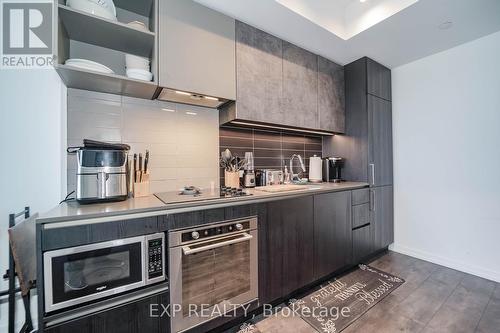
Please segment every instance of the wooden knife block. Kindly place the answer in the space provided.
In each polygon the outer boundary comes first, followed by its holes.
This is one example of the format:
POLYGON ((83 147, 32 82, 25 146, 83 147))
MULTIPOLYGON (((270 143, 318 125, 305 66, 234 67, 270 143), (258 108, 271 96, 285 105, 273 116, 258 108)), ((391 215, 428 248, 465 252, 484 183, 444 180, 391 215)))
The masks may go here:
POLYGON ((133 185, 133 196, 136 197, 145 197, 150 195, 150 187, 149 174, 143 174, 142 177, 142 181, 140 182, 135 182, 133 185))

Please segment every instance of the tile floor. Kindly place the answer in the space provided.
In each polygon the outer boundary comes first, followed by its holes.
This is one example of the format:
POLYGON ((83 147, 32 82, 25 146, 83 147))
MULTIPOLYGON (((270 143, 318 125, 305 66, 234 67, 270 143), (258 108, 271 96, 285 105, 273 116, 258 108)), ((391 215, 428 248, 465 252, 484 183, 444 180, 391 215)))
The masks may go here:
MULTIPOLYGON (((370 263, 374 267, 405 279, 405 283, 368 311, 343 331, 343 333, 374 332, 392 333, 391 332, 458 333, 465 332, 496 333, 500 332, 500 284, 428 262, 393 252, 389 252, 370 263)), ((261 333, 281 333, 285 332, 312 333, 317 332, 299 317, 285 317, 279 313, 275 316, 259 320, 255 324, 261 333)))

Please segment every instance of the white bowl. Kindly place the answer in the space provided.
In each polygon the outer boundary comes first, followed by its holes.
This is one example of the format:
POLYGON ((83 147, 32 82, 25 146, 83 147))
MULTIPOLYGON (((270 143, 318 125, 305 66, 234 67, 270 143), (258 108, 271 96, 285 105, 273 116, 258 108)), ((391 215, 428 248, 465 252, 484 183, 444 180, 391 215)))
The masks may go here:
POLYGON ((100 17, 114 21, 117 21, 116 14, 116 10, 112 1, 103 1, 103 5, 92 1, 86 0, 67 0, 66 5, 74 9, 89 13, 100 17))
POLYGON ((150 60, 147 58, 142 57, 130 54, 126 54, 125 56, 126 68, 129 69, 139 69, 147 71, 149 71, 150 64, 150 60))
POLYGON ((129 26, 135 28, 139 30, 145 31, 148 32, 150 31, 143 22, 137 21, 133 21, 126 24, 129 26))
POLYGON ((151 81, 153 77, 153 74, 150 72, 145 70, 137 69, 126 69, 126 73, 127 77, 140 80, 147 81, 151 81))

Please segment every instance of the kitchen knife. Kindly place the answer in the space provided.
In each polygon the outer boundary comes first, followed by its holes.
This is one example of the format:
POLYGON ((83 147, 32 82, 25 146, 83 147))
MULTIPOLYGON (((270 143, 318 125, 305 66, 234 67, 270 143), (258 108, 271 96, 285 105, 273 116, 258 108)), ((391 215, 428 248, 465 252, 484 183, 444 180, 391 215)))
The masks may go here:
POLYGON ((133 167, 134 177, 133 176, 134 180, 134 183, 138 182, 137 181, 137 154, 134 154, 134 163, 133 167))
POLYGON ((149 150, 146 150, 144 165, 144 173, 147 174, 147 171, 149 159, 149 150))
POLYGON ((142 153, 139 153, 139 182, 142 182, 142 172, 143 160, 142 153))

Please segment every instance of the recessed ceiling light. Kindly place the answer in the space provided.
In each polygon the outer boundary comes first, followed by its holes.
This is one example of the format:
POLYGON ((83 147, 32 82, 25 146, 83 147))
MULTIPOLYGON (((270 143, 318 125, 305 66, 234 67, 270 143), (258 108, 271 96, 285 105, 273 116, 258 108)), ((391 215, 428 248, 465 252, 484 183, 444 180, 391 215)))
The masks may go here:
POLYGON ((361 3, 364 3, 368 0, 360 0, 361 3))
POLYGON ((451 21, 447 21, 442 23, 437 27, 441 30, 445 30, 449 29, 453 26, 453 22, 451 21))
POLYGON ((192 112, 186 111, 188 112, 184 112, 188 115, 196 116, 198 114, 196 112, 192 112))

